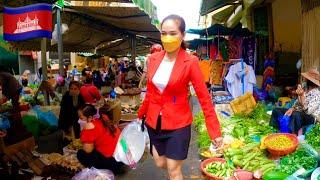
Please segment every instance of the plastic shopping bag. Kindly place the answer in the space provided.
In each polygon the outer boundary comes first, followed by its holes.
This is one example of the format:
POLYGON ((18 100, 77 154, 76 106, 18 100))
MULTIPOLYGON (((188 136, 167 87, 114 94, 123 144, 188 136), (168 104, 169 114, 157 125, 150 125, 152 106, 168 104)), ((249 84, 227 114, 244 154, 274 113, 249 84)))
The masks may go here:
POLYGON ((89 168, 91 169, 85 168, 80 172, 75 175, 72 179, 73 180, 113 180, 115 179, 114 174, 109 170, 105 169, 101 169, 89 168))
POLYGON ((290 116, 285 115, 280 117, 279 117, 278 121, 279 119, 280 131, 282 133, 291 133, 291 131, 289 125, 291 120, 290 116))
POLYGON ((127 165, 129 165, 132 169, 136 169, 137 164, 143 155, 145 150, 146 145, 148 142, 149 138, 147 133, 145 129, 143 132, 142 123, 143 122, 137 121, 133 121, 124 128, 121 134, 114 153, 113 156, 118 162, 122 162, 127 165))

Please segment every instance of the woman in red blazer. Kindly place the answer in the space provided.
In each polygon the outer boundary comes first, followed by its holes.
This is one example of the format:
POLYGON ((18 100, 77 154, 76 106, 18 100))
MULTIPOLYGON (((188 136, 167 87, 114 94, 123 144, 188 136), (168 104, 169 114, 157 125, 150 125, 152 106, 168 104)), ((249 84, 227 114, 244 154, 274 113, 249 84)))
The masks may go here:
POLYGON ((138 115, 140 119, 145 118, 151 144, 151 152, 155 160, 157 166, 168 170, 170 180, 178 180, 183 179, 181 168, 184 161, 187 157, 191 134, 191 125, 193 117, 190 108, 188 98, 189 88, 189 82, 191 82, 196 92, 205 115, 205 119, 208 132, 215 145, 219 146, 222 141, 219 122, 215 113, 213 105, 198 64, 198 58, 189 54, 185 51, 182 43, 185 35, 185 22, 180 16, 174 15, 170 15, 164 19, 161 25, 161 40, 165 50, 151 55, 148 60, 147 89, 146 97, 139 110, 138 115))

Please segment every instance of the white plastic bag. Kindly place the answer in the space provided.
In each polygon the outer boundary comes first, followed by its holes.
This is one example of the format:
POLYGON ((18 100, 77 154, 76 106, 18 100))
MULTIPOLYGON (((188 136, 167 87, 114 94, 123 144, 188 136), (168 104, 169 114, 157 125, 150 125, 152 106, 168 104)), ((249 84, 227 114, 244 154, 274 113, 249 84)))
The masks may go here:
POLYGON ((143 155, 145 150, 146 145, 149 141, 149 139, 146 128, 145 128, 144 132, 142 131, 141 126, 141 121, 135 120, 127 125, 123 130, 121 134, 114 153, 113 156, 118 162, 122 162, 127 165, 128 165, 132 168, 135 169, 137 164, 143 155))
POLYGON ((114 180, 115 178, 113 173, 112 172, 112 171, 105 169, 96 169, 92 167, 93 168, 88 169, 88 168, 83 169, 83 170, 75 175, 72 179, 73 180, 114 180))

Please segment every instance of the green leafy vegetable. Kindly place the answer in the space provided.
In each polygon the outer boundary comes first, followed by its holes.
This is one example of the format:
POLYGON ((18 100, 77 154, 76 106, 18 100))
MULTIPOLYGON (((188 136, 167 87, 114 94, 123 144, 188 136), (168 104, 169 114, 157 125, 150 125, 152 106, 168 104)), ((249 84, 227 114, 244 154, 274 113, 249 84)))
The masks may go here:
POLYGON ((294 153, 290 154, 289 155, 282 158, 281 157, 279 169, 280 171, 288 174, 292 174, 299 169, 303 167, 303 168, 307 170, 307 171, 313 169, 317 166, 317 162, 316 158, 311 155, 303 148, 298 148, 294 153))
POLYGON ((306 139, 307 143, 311 145, 311 146, 317 150, 319 150, 320 148, 320 124, 318 124, 316 125, 312 128, 310 132, 306 133, 306 139))

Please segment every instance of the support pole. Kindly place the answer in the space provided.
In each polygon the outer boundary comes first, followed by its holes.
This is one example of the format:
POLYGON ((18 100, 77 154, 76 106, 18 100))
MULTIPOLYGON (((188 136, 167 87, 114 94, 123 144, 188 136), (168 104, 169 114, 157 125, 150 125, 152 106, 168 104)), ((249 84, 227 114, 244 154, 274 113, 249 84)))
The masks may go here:
POLYGON ((63 60, 63 45, 62 41, 61 24, 61 10, 60 8, 56 8, 57 18, 57 28, 58 44, 58 50, 59 66, 59 74, 63 76, 64 75, 63 60))
MULTIPOLYGON (((41 55, 42 69, 42 73, 43 81, 46 81, 47 79, 47 65, 46 48, 46 38, 42 38, 41 43, 41 55)), ((44 94, 45 98, 45 105, 48 105, 49 103, 49 98, 47 93, 45 90, 44 94)))
POLYGON ((132 35, 131 38, 131 61, 134 62, 135 62, 136 58, 136 50, 137 46, 136 35, 132 35))

